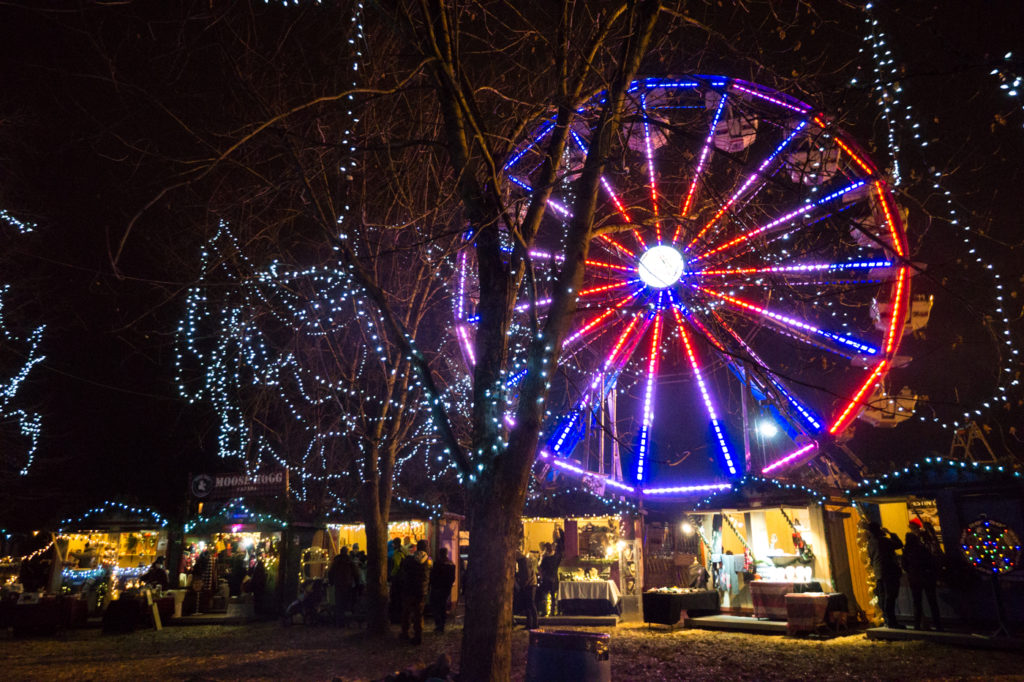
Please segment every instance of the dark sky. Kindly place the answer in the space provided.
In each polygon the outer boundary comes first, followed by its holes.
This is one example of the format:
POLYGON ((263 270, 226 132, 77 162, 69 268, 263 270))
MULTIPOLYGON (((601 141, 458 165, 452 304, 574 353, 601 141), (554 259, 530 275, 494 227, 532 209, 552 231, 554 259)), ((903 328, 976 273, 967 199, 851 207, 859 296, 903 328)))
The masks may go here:
MULTIPOLYGON (((196 255, 209 219, 196 195, 181 191, 157 202, 135 227, 117 274, 109 259, 133 216, 176 177, 175 158, 195 157, 205 152, 177 128, 167 111, 206 112, 213 127, 230 120, 230 112, 217 107, 218 32, 206 33, 177 15, 203 11, 204 2, 161 9, 133 3, 82 12, 28 9, 7 3, 0 7, 0 170, 0 206, 39 223, 36 232, 18 238, 5 231, 0 273, 17 288, 23 319, 47 323, 46 364, 34 371, 25 398, 45 415, 44 436, 34 474, 20 484, 16 518, 54 518, 110 497, 133 499, 172 514, 179 509, 189 471, 213 468, 213 420, 207 409, 180 400, 173 385, 174 331, 182 310, 182 292, 197 274, 196 255)), ((1019 156, 1024 140, 1021 106, 1002 95, 988 70, 1020 42, 1024 10, 1019 2, 992 2, 981 5, 911 2, 878 14, 904 76, 905 94, 930 144, 926 151, 905 143, 902 160, 905 176, 937 168, 960 213, 980 231, 978 248, 1004 275, 1009 315, 1019 316, 1022 267, 1019 191, 1024 175, 1019 156)), ((929 264, 918 289, 937 296, 932 322, 922 339, 908 339, 904 349, 920 361, 892 377, 930 395, 940 415, 957 411, 947 403, 985 398, 992 392, 995 356, 980 321, 992 304, 991 282, 965 256, 957 229, 917 212, 910 227, 926 237, 916 258, 929 264)), ((842 71, 818 83, 821 104, 849 111, 851 128, 884 164, 884 131, 865 91, 845 88, 852 76, 867 82, 869 62, 857 53, 865 29, 859 11, 837 10, 839 19, 810 34, 794 31, 784 38, 765 24, 761 59, 776 72, 795 74, 810 64, 846 65, 842 71)), ((950 432, 917 423, 884 433, 861 426, 852 445, 868 460, 884 462, 948 447, 950 432)), ((1020 412, 996 411, 991 418, 993 447, 1023 450, 1009 429, 1020 425, 1020 412)), ((907 189, 935 216, 944 216, 944 199, 911 184, 907 189)), ((280 11, 253 4, 264 21, 273 22, 280 11)), ((708 65, 726 68, 731 57, 707 58, 708 65)))

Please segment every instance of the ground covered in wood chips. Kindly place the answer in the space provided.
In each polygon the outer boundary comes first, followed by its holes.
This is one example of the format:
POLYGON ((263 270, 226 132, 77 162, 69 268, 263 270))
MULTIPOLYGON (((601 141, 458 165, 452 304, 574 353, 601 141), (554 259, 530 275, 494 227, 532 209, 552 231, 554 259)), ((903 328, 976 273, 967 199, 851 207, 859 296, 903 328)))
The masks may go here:
MULTIPOLYGON (((373 680, 400 669, 432 662, 444 651, 457 661, 461 627, 440 635, 425 630, 423 644, 417 648, 393 636, 383 640, 368 639, 360 630, 300 626, 285 628, 273 621, 240 626, 169 627, 160 632, 148 630, 125 635, 104 635, 97 629, 71 631, 51 638, 15 639, 0 633, 0 677, 6 680, 125 680, 129 679, 206 680, 242 679, 333 680, 373 680)), ((1024 652, 999 652, 954 648, 919 642, 874 642, 859 634, 827 640, 792 639, 787 637, 688 630, 649 629, 636 623, 612 628, 578 628, 594 632, 610 632, 613 680, 926 680, 931 679, 1024 680, 1024 652)), ((513 680, 524 679, 529 633, 515 630, 513 646, 513 680)))

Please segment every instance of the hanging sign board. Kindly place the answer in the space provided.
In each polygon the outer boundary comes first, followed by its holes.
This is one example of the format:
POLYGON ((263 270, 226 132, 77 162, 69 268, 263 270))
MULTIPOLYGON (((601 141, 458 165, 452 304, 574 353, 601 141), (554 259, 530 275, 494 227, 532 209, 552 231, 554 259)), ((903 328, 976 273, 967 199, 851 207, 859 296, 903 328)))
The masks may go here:
POLYGON ((288 488, 288 479, 287 470, 276 470, 256 473, 251 475, 236 473, 212 474, 197 474, 192 477, 190 486, 192 495, 200 499, 215 499, 240 497, 284 495, 288 488))

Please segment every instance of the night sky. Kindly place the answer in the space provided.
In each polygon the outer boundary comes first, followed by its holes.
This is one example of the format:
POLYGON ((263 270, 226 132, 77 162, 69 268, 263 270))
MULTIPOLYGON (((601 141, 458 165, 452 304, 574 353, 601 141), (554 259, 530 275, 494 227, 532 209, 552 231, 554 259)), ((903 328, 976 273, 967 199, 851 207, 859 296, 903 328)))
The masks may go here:
MULTIPOLYGON (((182 292, 198 277, 198 248, 214 226, 202 197, 212 189, 200 184, 169 193, 140 214, 115 273, 111 258, 133 217, 179 177, 180 161, 210 153, 179 128, 175 117, 227 133, 232 127, 231 94, 221 82, 230 30, 212 19, 220 10, 205 2, 158 8, 130 2, 116 6, 44 11, 27 2, 0 6, 0 207, 39 226, 28 236, 0 228, 0 281, 13 284, 18 325, 46 323, 45 363, 34 370, 21 400, 44 415, 43 438, 31 476, 16 480, 0 506, 0 525, 39 525, 108 498, 138 502, 171 514, 180 513, 188 472, 224 468, 214 460, 215 420, 207 407, 186 405, 174 389, 174 332, 183 310, 182 292)), ((901 159, 907 189, 918 204, 909 221, 915 259, 928 267, 914 282, 915 292, 936 295, 931 321, 921 338, 906 338, 903 350, 915 363, 890 375, 897 389, 906 383, 935 402, 924 410, 945 420, 993 395, 1000 359, 981 321, 993 308, 992 282, 964 251, 960 229, 943 222, 945 200, 918 181, 927 172, 940 171, 963 222, 973 225, 980 254, 1002 274, 1008 311, 1019 337, 1023 268, 1019 189, 1024 181, 1024 113, 988 73, 1008 51, 1021 47, 1024 7, 1018 2, 991 2, 980 5, 911 2, 878 14, 901 72, 905 95, 930 145, 903 142, 901 159)), ((782 36, 772 22, 760 23, 711 8, 698 10, 724 34, 737 29, 739 38, 701 60, 703 70, 751 78, 751 59, 760 59, 770 71, 796 80, 802 69, 817 73, 795 95, 842 114, 844 122, 882 166, 886 163, 885 131, 869 93, 849 80, 870 83, 870 59, 857 51, 865 45, 863 14, 855 9, 820 8, 836 17, 797 17, 797 26, 782 36)), ((850 447, 876 468, 949 448, 951 432, 917 421, 888 432, 860 425, 850 447)), ((998 453, 1023 453, 1020 405, 987 411, 981 420, 990 427, 989 441, 998 453)), ((254 3, 253 20, 272 27, 287 10, 254 3)), ((328 50, 322 23, 310 13, 308 48, 328 50)), ((1024 72, 1024 50, 1012 68, 1024 72)))

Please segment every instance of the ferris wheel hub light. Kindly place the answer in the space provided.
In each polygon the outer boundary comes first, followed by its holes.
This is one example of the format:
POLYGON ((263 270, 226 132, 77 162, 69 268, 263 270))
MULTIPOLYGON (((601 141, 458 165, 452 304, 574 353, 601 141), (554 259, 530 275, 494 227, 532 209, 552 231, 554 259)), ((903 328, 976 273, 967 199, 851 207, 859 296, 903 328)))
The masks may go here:
POLYGON ((682 254, 673 247, 666 245, 658 245, 648 249, 641 255, 638 267, 638 275, 644 283, 653 288, 661 289, 669 287, 679 281, 685 270, 685 264, 682 254))

